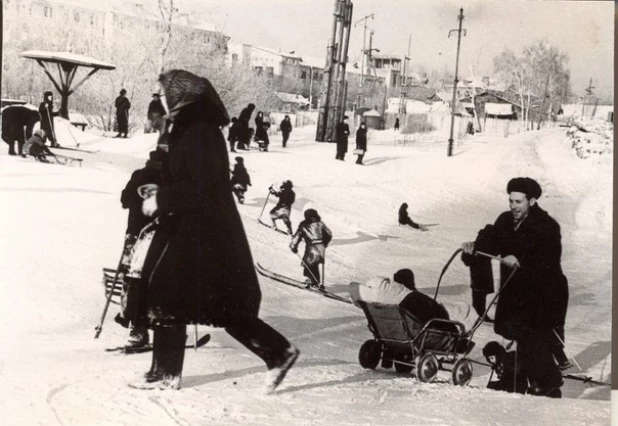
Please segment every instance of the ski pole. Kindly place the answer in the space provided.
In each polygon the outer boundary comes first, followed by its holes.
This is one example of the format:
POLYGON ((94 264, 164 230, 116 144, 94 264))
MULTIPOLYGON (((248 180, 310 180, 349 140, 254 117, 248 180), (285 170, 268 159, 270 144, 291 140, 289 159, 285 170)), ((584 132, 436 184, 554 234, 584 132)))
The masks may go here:
POLYGON ((197 324, 194 324, 194 350, 197 350, 198 334, 198 328, 197 324))
POLYGON ((322 278, 321 276, 322 282, 321 280, 322 286, 325 286, 325 258, 322 264, 322 278))
POLYGON ((117 267, 112 286, 107 297, 99 324, 95 328, 95 334, 94 338, 97 339, 101 333, 103 325, 113 294, 113 292, 116 287, 117 280, 119 275, 121 266, 122 266, 122 262, 124 255, 125 248, 126 242, 123 246, 122 253, 117 267))
POLYGON ((573 361, 578 368, 580 372, 583 372, 582 368, 580 366, 577 362, 574 356, 573 356, 567 351, 566 346, 564 342, 560 337, 558 333, 557 333, 555 329, 552 329, 553 332, 562 345, 563 345, 565 352, 567 352, 567 355, 570 356, 573 360, 573 361))
POLYGON ((320 282, 311 271, 308 266, 298 252, 294 253, 298 256, 301 261, 303 265, 309 273, 315 282, 320 282))
POLYGON ((269 188, 269 192, 268 193, 263 207, 258 218, 258 220, 259 222, 261 218, 268 202, 269 197, 271 193, 269 188))

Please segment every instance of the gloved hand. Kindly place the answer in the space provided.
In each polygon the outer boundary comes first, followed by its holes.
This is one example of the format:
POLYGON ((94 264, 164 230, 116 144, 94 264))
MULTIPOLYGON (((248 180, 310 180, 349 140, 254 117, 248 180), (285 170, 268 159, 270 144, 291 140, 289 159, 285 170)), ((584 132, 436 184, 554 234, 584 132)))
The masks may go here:
POLYGON ((291 247, 291 251, 296 254, 298 253, 298 249, 293 247, 291 247))

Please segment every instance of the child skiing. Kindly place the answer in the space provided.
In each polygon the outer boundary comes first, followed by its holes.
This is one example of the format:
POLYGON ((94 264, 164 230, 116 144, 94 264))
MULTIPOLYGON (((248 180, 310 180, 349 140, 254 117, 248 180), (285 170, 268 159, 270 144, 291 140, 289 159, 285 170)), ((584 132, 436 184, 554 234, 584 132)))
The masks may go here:
POLYGON ((231 180, 232 190, 237 198, 239 203, 242 204, 244 203, 244 195, 247 190, 247 186, 251 186, 250 177, 244 165, 244 159, 241 157, 235 157, 236 163, 232 172, 232 176, 231 180))
POLYGON ((292 239, 290 244, 290 248, 294 253, 298 253, 298 245, 302 239, 305 243, 305 252, 301 264, 304 268, 303 276, 307 277, 306 283, 306 287, 314 286, 321 290, 325 289, 320 277, 319 265, 324 264, 325 258, 325 250, 332 238, 332 234, 330 230, 322 221, 316 210, 312 209, 307 209, 304 213, 305 220, 300 223, 297 230, 292 239))
POLYGON ((276 230, 276 226, 275 219, 281 219, 286 226, 288 234, 292 236, 292 225, 290 220, 291 208, 292 205, 295 201, 295 193, 292 189, 293 185, 290 180, 286 180, 282 184, 279 191, 274 190, 272 186, 269 188, 270 194, 277 196, 279 200, 275 207, 270 212, 270 216, 273 226, 276 230))

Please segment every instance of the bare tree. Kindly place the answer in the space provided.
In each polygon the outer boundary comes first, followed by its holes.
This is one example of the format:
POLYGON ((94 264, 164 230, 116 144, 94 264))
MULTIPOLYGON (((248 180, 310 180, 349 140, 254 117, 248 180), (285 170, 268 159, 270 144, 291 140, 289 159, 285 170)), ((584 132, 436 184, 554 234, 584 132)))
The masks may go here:
POLYGON ((162 23, 163 25, 163 37, 159 51, 159 59, 157 76, 163 72, 165 61, 165 57, 171 41, 172 35, 172 27, 173 17, 177 10, 174 6, 174 0, 158 0, 158 5, 162 23))

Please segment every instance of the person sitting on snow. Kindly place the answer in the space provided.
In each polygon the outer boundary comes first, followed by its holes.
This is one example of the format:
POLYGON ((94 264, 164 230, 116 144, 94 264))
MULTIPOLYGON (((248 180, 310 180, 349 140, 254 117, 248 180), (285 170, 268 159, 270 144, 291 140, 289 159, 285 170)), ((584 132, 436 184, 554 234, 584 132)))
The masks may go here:
POLYGON ((239 204, 244 204, 244 195, 247 190, 247 186, 251 186, 250 177, 244 165, 244 159, 241 157, 235 157, 236 163, 232 172, 231 184, 233 193, 237 196, 239 204))
POLYGON ((400 225, 408 225, 415 229, 419 229, 422 231, 427 231, 428 229, 426 226, 415 223, 409 216, 407 211, 408 205, 407 203, 403 203, 400 207, 398 214, 398 221, 400 225))
POLYGON ((324 263, 325 257, 325 250, 332 238, 332 234, 329 228, 322 222, 318 212, 314 209, 307 209, 304 213, 305 220, 300 223, 297 230, 290 243, 290 249, 297 254, 299 242, 304 239, 305 245, 305 252, 301 264, 304 269, 303 275, 307 278, 306 287, 314 286, 323 291, 324 287, 320 277, 319 265, 324 263))
POLYGON ((49 155, 54 156, 53 152, 45 145, 45 133, 43 129, 39 129, 34 132, 32 137, 28 139, 24 145, 23 150, 22 157, 26 157, 27 155, 31 155, 39 161, 47 163, 49 162, 46 156, 49 155))
POLYGON ((270 216, 274 228, 276 228, 275 219, 281 219, 287 227, 287 232, 292 236, 292 226, 290 218, 292 204, 295 202, 295 193, 292 189, 293 185, 290 180, 286 180, 282 184, 279 191, 274 190, 271 185, 269 189, 270 193, 280 198, 279 201, 270 212, 270 216))

